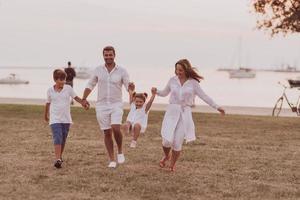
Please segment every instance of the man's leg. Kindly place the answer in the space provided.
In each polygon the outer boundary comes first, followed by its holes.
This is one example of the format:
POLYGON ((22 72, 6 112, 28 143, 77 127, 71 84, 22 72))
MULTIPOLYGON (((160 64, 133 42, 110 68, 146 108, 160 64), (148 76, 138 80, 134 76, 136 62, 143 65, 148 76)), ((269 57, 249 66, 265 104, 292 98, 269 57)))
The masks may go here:
POLYGON ((114 135, 115 140, 117 144, 118 150, 118 154, 122 154, 122 144, 123 136, 120 130, 121 126, 120 124, 113 124, 115 125, 110 125, 112 126, 112 130, 114 135))
POLYGON ((108 154, 110 161, 114 161, 115 160, 114 157, 113 139, 112 138, 112 129, 106 129, 108 130, 104 130, 104 140, 105 144, 108 154))

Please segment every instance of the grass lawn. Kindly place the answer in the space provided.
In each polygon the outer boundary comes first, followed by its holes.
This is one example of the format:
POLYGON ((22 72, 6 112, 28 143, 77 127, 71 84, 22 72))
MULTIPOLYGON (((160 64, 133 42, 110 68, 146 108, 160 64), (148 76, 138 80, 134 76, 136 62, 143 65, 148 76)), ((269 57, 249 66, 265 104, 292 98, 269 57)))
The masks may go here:
POLYGON ((1 104, 0 109, 0 199, 85 199, 120 199, 124 200, 147 199, 155 200, 196 199, 300 199, 300 118, 280 118, 251 116, 229 115, 222 117, 216 114, 193 113, 197 135, 197 141, 183 146, 183 152, 177 164, 176 173, 171 173, 158 167, 158 163, 162 156, 160 129, 164 112, 151 111, 149 115, 148 127, 146 133, 139 138, 137 149, 129 149, 130 136, 124 136, 124 150, 127 162, 114 170, 107 168, 108 160, 103 140, 103 136, 97 124, 94 109, 86 111, 80 108, 72 108, 72 115, 74 123, 71 127, 64 154, 63 168, 58 170, 53 167, 54 155, 50 128, 43 120, 43 106, 7 105, 1 104))

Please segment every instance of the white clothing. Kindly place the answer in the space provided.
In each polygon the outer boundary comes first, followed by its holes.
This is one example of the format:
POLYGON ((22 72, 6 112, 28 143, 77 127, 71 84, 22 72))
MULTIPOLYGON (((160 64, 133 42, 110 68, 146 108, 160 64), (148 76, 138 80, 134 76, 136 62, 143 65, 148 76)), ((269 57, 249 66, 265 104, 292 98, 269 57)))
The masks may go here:
POLYGON ((146 108, 146 102, 142 107, 142 108, 137 109, 135 104, 133 103, 131 103, 131 105, 130 110, 128 114, 126 122, 127 121, 129 121, 131 124, 133 128, 135 124, 140 124, 141 126, 141 133, 144 133, 147 127, 148 115, 145 110, 146 108))
POLYGON ((174 137, 176 128, 179 122, 183 124, 183 128, 179 128, 184 131, 184 139, 186 139, 186 142, 192 141, 196 139, 194 121, 193 123, 191 107, 194 103, 194 99, 196 95, 203 100, 212 107, 216 109, 219 107, 211 98, 204 93, 197 81, 193 79, 188 79, 182 86, 177 76, 170 79, 167 85, 164 90, 158 90, 157 93, 158 96, 166 96, 170 93, 169 105, 168 105, 162 124, 161 134, 163 138, 167 141, 172 144, 174 143, 178 143, 178 141, 174 141, 174 137))
POLYGON ((115 103, 108 105, 104 105, 96 106, 96 114, 97 120, 101 130, 104 130, 111 129, 111 125, 114 124, 122 124, 123 108, 123 104, 121 103, 115 103))
POLYGON ((55 91, 54 86, 53 86, 47 90, 47 98, 46 103, 50 103, 50 116, 49 123, 50 125, 56 123, 72 123, 72 121, 70 111, 70 97, 74 98, 77 96, 72 87, 68 85, 65 84, 62 90, 58 92, 59 91, 55 91))
POLYGON ((172 104, 179 104, 183 106, 193 106, 194 102, 195 96, 197 96, 203 100, 205 102, 212 107, 216 109, 219 107, 210 97, 206 95, 202 89, 197 81, 193 79, 188 79, 181 87, 181 83, 176 75, 169 80, 167 85, 164 90, 158 90, 156 95, 164 97, 171 93, 170 96, 169 103, 172 104))
POLYGON ((173 142, 169 142, 169 141, 163 138, 162 139, 162 144, 164 147, 168 147, 171 148, 176 151, 180 151, 182 150, 182 146, 184 139, 184 128, 185 128, 182 115, 181 115, 176 126, 176 127, 174 131, 173 142))
POLYGON ((108 105, 114 103, 121 103, 122 101, 122 85, 124 85, 126 89, 127 90, 128 90, 129 78, 129 76, 125 68, 119 67, 121 66, 116 65, 111 72, 108 72, 107 68, 103 65, 96 68, 95 69, 90 80, 89 80, 87 85, 86 88, 93 90, 97 83, 98 85, 98 93, 96 106, 105 104, 108 105))

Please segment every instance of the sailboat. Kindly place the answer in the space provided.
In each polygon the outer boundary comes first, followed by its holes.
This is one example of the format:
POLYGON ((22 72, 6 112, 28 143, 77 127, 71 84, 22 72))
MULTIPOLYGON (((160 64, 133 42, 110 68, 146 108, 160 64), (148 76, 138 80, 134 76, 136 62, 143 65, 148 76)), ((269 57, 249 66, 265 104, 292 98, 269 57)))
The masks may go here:
POLYGON ((242 40, 240 36, 239 40, 238 53, 238 64, 239 68, 238 69, 234 69, 228 70, 229 76, 229 78, 233 79, 235 78, 239 79, 250 78, 255 78, 256 76, 256 71, 250 68, 246 67, 241 67, 241 50, 242 52, 241 47, 242 40))

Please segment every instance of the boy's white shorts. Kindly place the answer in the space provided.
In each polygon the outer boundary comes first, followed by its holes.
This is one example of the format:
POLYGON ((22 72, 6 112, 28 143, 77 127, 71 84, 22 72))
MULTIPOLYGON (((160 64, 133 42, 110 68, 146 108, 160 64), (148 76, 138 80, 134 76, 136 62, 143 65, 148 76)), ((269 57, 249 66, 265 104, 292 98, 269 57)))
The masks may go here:
POLYGON ((117 103, 119 104, 114 104, 106 105, 96 106, 96 114, 97 120, 101 130, 106 130, 111 128, 111 125, 117 124, 121 125, 122 123, 123 110, 123 106, 122 103, 117 103))

